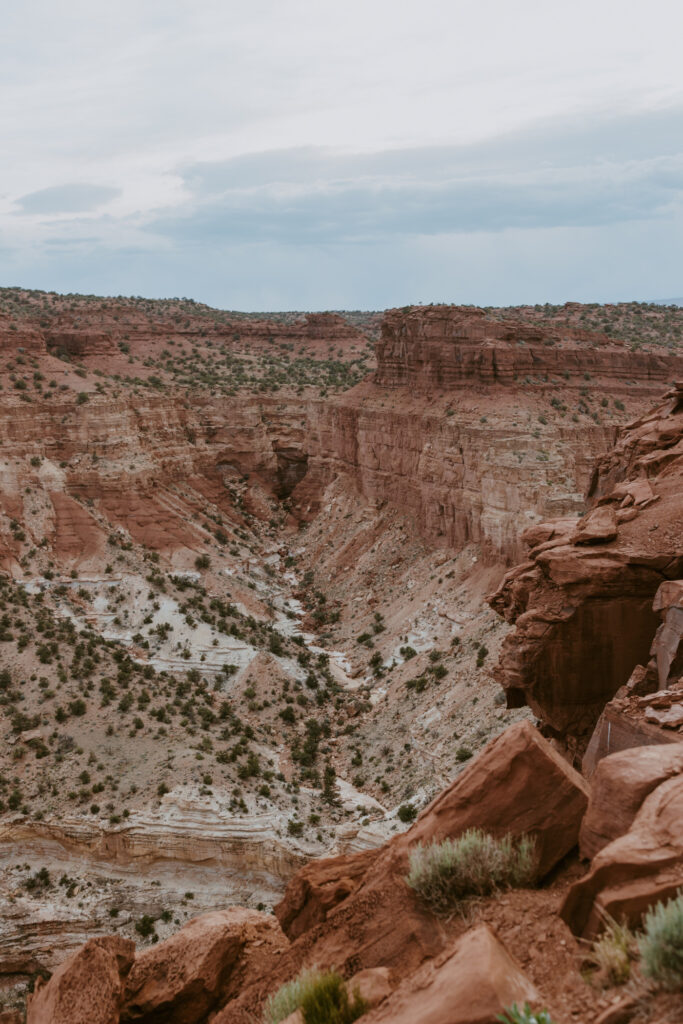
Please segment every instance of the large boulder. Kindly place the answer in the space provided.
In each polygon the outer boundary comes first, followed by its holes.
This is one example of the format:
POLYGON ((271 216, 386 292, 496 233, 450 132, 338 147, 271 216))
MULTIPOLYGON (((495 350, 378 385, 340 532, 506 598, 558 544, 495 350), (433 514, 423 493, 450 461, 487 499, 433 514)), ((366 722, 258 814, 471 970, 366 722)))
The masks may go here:
MULTIPOLYGON (((458 836, 470 828, 478 827, 498 837, 528 835, 535 839, 538 858, 538 878, 543 877, 577 844, 580 824, 588 803, 588 785, 531 723, 524 721, 514 724, 487 745, 480 755, 440 794, 423 811, 411 829, 378 850, 310 863, 293 878, 275 912, 285 932, 293 939, 327 920, 339 907, 357 898, 359 902, 378 892, 390 877, 400 883, 408 869, 410 853, 415 846, 458 836)), ((417 919, 411 923, 416 935, 423 931, 417 919)))
POLYGON ((240 907, 206 914, 192 920, 169 939, 138 954, 127 981, 121 1022, 142 1021, 146 1024, 196 1024, 235 995, 241 986, 250 984, 261 975, 267 974, 288 944, 276 921, 270 916, 240 907))
POLYGON ((570 888, 561 910, 561 915, 577 937, 592 938, 601 930, 606 912, 617 921, 624 919, 632 926, 638 926, 644 912, 656 902, 673 896, 683 884, 683 775, 678 775, 660 784, 644 801, 628 832, 600 850, 593 859, 590 872, 570 888))
POLYGON ((90 940, 72 956, 59 966, 47 983, 38 984, 33 994, 28 997, 27 1024, 118 1024, 126 977, 133 963, 135 943, 117 936, 106 936, 90 940))
POLYGON ((357 853, 312 861, 299 870, 289 884, 282 901, 275 908, 278 919, 283 930, 292 941, 311 928, 325 920, 329 911, 353 893, 361 883, 370 866, 380 854, 380 849, 372 849, 357 853))
POLYGON ((639 747, 610 755, 600 761, 591 781, 591 790, 587 812, 582 823, 580 833, 580 852, 582 857, 592 859, 601 849, 629 830, 646 797, 664 781, 683 772, 683 743, 639 747))
POLYGON ((417 845, 456 836, 470 828, 481 828, 497 837, 526 835, 535 838, 538 861, 538 877, 542 878, 577 844, 580 825, 588 803, 588 786, 584 780, 529 721, 521 721, 511 726, 489 743, 476 760, 424 809, 413 827, 396 841, 397 850, 406 850, 417 845))
POLYGON ((594 509, 580 519, 570 540, 574 545, 604 543, 616 539, 618 532, 617 518, 615 510, 608 506, 603 506, 594 509))
POLYGON ((364 1024, 414 1024, 418 1021, 422 1024, 495 1024, 498 1015, 513 1003, 536 1002, 539 997, 534 987, 487 926, 482 925, 473 929, 460 938, 454 947, 422 967, 376 1009, 363 1017, 364 1024))

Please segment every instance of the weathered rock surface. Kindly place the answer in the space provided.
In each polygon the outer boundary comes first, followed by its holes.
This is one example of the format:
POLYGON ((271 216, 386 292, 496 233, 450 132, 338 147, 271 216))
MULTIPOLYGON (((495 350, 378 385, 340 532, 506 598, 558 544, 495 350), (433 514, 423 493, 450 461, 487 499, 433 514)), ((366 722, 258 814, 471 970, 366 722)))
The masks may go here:
POLYGON ((646 797, 662 783, 668 779, 683 773, 683 742, 671 745, 646 746, 615 753, 601 760, 592 778, 588 809, 581 825, 580 838, 580 852, 582 857, 591 859, 604 847, 629 830, 646 797))
POLYGON ((538 859, 537 877, 542 878, 577 844, 579 827, 587 806, 588 789, 584 780, 550 744, 530 722, 523 721, 511 726, 489 744, 466 771, 428 805, 410 830, 396 840, 396 849, 407 850, 420 842, 427 843, 458 835, 469 828, 477 827, 496 835, 530 836, 535 840, 538 859))
MULTIPOLYGON (((293 938, 330 917, 340 907, 355 906, 354 914, 393 877, 397 890, 407 890, 403 878, 407 871, 410 851, 414 846, 458 835, 475 826, 496 835, 532 836, 536 843, 539 877, 543 877, 578 843, 579 827, 589 801, 585 781, 529 722, 519 722, 491 742, 469 767, 422 812, 414 826, 379 850, 310 863, 295 876, 275 912, 285 932, 293 938)), ((373 929, 396 932, 394 919, 373 922, 373 929)))
POLYGON ((300 869, 289 883, 284 899, 277 907, 278 919, 283 930, 292 940, 325 920, 329 911, 353 893, 361 884, 368 870, 379 854, 379 850, 369 850, 353 854, 313 861, 300 869))
POLYGON ((626 919, 631 926, 638 926, 644 912, 657 901, 668 899, 683 885, 683 775, 677 775, 660 784, 645 800, 628 831, 605 847, 593 858, 590 872, 570 889, 560 914, 576 935, 590 938, 601 930, 605 911, 616 920, 626 919))
POLYGON ((512 384, 518 376, 529 374, 548 374, 581 368, 596 376, 606 374, 616 380, 632 375, 638 379, 667 383, 678 365, 678 360, 657 354, 630 351, 625 345, 606 336, 568 327, 556 329, 508 319, 503 322, 479 308, 438 305, 389 310, 385 315, 376 349, 378 361, 377 379, 382 385, 395 387, 406 385, 424 392, 441 387, 450 387, 468 380, 490 384, 497 382, 512 384))
MULTIPOLYGON (((97 513, 139 542, 169 554, 181 547, 200 548, 207 538, 191 521, 193 509, 176 493, 180 482, 222 498, 226 513, 231 511, 224 484, 247 474, 280 499, 292 495, 298 516, 309 517, 319 508, 325 486, 341 476, 367 500, 385 501, 412 517, 419 532, 432 543, 454 547, 478 542, 489 559, 510 561, 521 556, 520 532, 536 518, 581 512, 594 461, 613 444, 616 424, 626 418, 613 409, 609 423, 546 416, 549 400, 578 393, 587 371, 602 375, 618 393, 622 377, 639 383, 621 389, 631 412, 644 409, 683 363, 680 356, 636 353, 603 337, 567 329, 555 334, 531 325, 496 322, 475 309, 430 307, 388 312, 378 352, 377 377, 344 394, 326 398, 239 394, 230 397, 186 392, 108 396, 93 394, 85 406, 46 395, 30 408, 14 398, 0 422, 4 456, 2 512, 26 523, 23 494, 27 485, 45 489, 54 507, 46 534, 58 560, 72 566, 101 560, 107 532, 97 513), (530 435, 529 423, 519 416, 520 405, 542 416, 544 423, 530 435), (49 472, 33 473, 26 459, 37 456, 50 461, 49 472)), ((7 344, 29 342, 28 332, 41 352, 72 351, 91 369, 108 368, 110 346, 130 345, 143 358, 166 337, 266 351, 278 345, 301 344, 319 357, 327 357, 330 344, 349 357, 368 343, 366 337, 335 314, 313 314, 294 323, 246 320, 215 323, 202 317, 182 325, 169 315, 143 317, 113 303, 104 314, 80 310, 77 326, 61 313, 46 336, 39 324, 6 331, 7 344)), ((0 519, 0 561, 15 572, 21 549, 0 519)), ((46 376, 63 363, 47 354, 46 376)))
POLYGON ((116 936, 92 939, 57 969, 48 982, 37 986, 28 1003, 27 1024, 118 1024, 126 977, 132 966, 135 948, 134 943, 116 936))
MULTIPOLYGON (((613 451, 600 462, 589 496, 599 507, 587 517, 609 515, 625 500, 630 500, 635 517, 619 524, 617 538, 577 545, 582 525, 571 535, 563 534, 531 550, 530 560, 508 573, 498 591, 490 599, 492 606, 517 627, 504 644, 497 675, 507 692, 510 707, 528 703, 552 733, 583 749, 603 708, 630 676, 636 664, 646 665, 658 619, 651 605, 661 585, 677 581, 683 570, 683 502, 680 497, 683 474, 683 392, 674 389, 662 406, 630 426, 613 451)), ((670 678, 677 670, 677 623, 665 623, 658 635, 660 672, 670 678)), ((675 603, 667 611, 674 619, 681 613, 675 603)))
POLYGON ((358 994, 367 1004, 369 1008, 373 1008, 381 1003, 390 995, 392 990, 391 979, 391 973, 388 968, 382 967, 364 969, 355 974, 349 981, 347 985, 349 992, 358 994))
POLYGON ((195 1024, 204 1020, 210 1011, 221 1006, 240 990, 267 974, 288 944, 274 918, 241 907, 202 916, 191 921, 167 941, 138 954, 126 982, 121 1021, 143 1021, 147 1024, 195 1024))
POLYGON ((425 965, 401 986, 376 1010, 362 1018, 370 1024, 414 1024, 418 1021, 422 1024, 493 1024, 504 1009, 514 1003, 535 1002, 539 998, 535 988, 487 926, 483 925, 465 933, 453 948, 425 965))

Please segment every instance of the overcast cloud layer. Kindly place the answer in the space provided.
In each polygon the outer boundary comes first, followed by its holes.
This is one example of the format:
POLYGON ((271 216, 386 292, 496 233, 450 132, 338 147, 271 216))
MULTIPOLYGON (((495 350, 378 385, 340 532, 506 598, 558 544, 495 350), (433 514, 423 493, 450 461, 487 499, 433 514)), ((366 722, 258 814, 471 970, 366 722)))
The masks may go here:
POLYGON ((683 294, 683 66, 679 56, 683 9, 675 1, 578 0, 563 10, 544 1, 382 0, 252 0, 248 8, 231 0, 121 0, 116 6, 77 0, 29 0, 5 12, 0 48, 0 126, 4 155, 0 168, 0 284, 109 294, 186 295, 231 309, 376 308, 416 301, 459 301, 487 304, 576 300, 648 299, 683 294))

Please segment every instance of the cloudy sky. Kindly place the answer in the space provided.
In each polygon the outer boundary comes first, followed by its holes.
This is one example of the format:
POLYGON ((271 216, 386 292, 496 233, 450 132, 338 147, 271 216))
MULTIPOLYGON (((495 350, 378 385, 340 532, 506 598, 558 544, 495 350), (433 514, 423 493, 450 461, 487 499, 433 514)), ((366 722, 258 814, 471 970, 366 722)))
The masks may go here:
POLYGON ((25 0, 5 7, 0 35, 0 284, 93 293, 188 296, 233 310, 377 308, 412 302, 449 301, 488 304, 666 298, 683 295, 683 4, 676 0, 596 0, 349 0, 189 0, 25 0))

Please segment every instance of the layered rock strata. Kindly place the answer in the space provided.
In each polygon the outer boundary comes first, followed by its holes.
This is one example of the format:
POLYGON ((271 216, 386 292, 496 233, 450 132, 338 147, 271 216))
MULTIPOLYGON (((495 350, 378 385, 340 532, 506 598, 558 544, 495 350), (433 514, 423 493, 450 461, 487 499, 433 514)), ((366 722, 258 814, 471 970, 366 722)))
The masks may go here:
MULTIPOLYGON (((618 424, 643 409, 683 364, 674 353, 635 352, 604 337, 568 329, 559 333, 529 325, 498 322, 478 310, 449 307, 423 307, 387 313, 377 349, 377 374, 346 393, 323 398, 311 393, 211 395, 209 387, 183 391, 168 383, 151 395, 117 385, 118 396, 91 393, 87 404, 45 395, 29 406, 13 394, 0 418, 4 523, 0 527, 5 567, 20 551, 7 525, 11 518, 30 523, 23 496, 27 485, 44 489, 54 507, 48 524, 56 550, 74 554, 78 539, 87 538, 86 550, 95 557, 99 540, 90 515, 58 494, 82 504, 92 500, 110 521, 160 551, 201 542, 169 489, 185 484, 225 496, 225 481, 249 474, 279 500, 290 496, 297 516, 309 520, 323 507, 326 485, 338 478, 364 498, 400 508, 429 543, 453 549, 474 541, 491 562, 511 562, 522 556, 521 532, 541 518, 582 513, 595 459, 612 446, 618 424), (50 460, 40 473, 30 466, 33 458, 50 460)), ((323 313, 292 324, 245 320, 216 325, 201 318, 179 325, 176 319, 134 318, 113 306, 106 317, 84 315, 79 322, 62 313, 44 328, 31 321, 6 322, 2 337, 7 352, 34 351, 44 359, 44 376, 63 374, 65 364, 46 353, 70 348, 95 373, 108 370, 108 344, 124 345, 141 357, 175 335, 207 344, 213 331, 241 339, 254 356, 293 332, 321 357, 331 347, 348 355, 368 340, 339 317, 323 313)))
POLYGON ((636 666, 647 664, 661 611, 668 615, 656 638, 654 690, 678 671, 676 630, 680 611, 663 596, 653 611, 653 602, 658 591, 676 604, 672 582, 683 573, 683 504, 680 497, 683 472, 683 388, 676 387, 659 407, 630 426, 613 449, 599 464, 590 491, 591 511, 579 522, 551 522, 528 531, 525 537, 530 549, 527 561, 507 574, 490 604, 517 628, 505 641, 497 672, 512 707, 528 703, 553 734, 584 747, 603 707, 629 679, 636 666))
POLYGON ((642 386, 666 384, 681 365, 681 357, 631 350, 625 344, 605 335, 570 327, 544 327, 522 320, 499 320, 476 307, 437 306, 389 310, 385 315, 376 349, 378 362, 376 381, 383 386, 394 387, 408 386, 427 394, 434 389, 457 387, 467 383, 513 385, 524 375, 545 375, 570 372, 610 378, 617 381, 635 378, 642 386))

